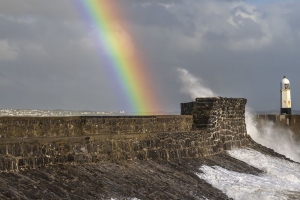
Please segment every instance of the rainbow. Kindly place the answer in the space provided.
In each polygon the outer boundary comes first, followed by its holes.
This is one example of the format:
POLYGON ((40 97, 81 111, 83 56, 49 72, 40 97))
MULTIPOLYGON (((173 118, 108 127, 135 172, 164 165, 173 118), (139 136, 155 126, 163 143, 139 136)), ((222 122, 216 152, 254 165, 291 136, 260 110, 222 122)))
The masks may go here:
MULTIPOLYGON (((160 107, 157 102, 156 97, 155 90, 151 84, 149 77, 151 73, 147 71, 147 68, 141 57, 136 50, 132 42, 128 38, 123 36, 127 34, 116 34, 116 21, 120 20, 121 13, 116 2, 118 1, 108 0, 78 0, 78 5, 86 18, 92 26, 96 34, 97 45, 100 47, 102 55, 104 51, 105 58, 100 56, 101 62, 105 62, 107 70, 112 72, 111 78, 114 82, 112 84, 117 84, 117 86, 122 92, 122 101, 124 103, 125 110, 133 112, 150 112, 159 111, 160 107)), ((121 27, 119 23, 117 23, 119 29, 122 31, 124 27, 121 27)))

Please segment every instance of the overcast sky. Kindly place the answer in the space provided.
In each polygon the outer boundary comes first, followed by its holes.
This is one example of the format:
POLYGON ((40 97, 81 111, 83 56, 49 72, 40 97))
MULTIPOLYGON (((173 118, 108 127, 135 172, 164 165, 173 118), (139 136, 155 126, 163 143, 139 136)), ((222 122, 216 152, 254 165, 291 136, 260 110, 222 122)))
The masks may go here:
MULTIPOLYGON (((191 100, 189 95, 182 93, 182 86, 176 69, 181 68, 188 70, 193 76, 201 78, 205 86, 210 88, 219 95, 229 97, 243 97, 248 99, 248 105, 255 110, 278 110, 280 101, 279 84, 285 74, 290 81, 292 92, 292 109, 300 109, 300 21, 300 1, 273 1, 195 0, 122 0, 118 1, 124 14, 122 21, 126 25, 119 34, 126 33, 130 30, 130 38, 144 58, 153 75, 151 79, 157 89, 158 97, 165 111, 180 110, 180 102, 186 102, 191 100)), ((120 98, 111 86, 111 78, 105 74, 105 68, 99 59, 92 28, 87 25, 74 0, 0 0, 0 108, 93 110, 95 111, 110 110, 114 111, 127 109, 115 98, 120 98)))

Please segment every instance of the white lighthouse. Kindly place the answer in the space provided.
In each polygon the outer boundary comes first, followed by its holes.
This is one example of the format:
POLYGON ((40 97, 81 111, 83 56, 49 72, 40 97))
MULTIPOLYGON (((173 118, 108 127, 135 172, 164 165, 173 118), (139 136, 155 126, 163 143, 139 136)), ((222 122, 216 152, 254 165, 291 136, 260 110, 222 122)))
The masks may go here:
POLYGON ((281 96, 281 105, 280 114, 292 114, 291 109, 291 96, 290 81, 284 76, 281 82, 281 90, 280 88, 281 96))

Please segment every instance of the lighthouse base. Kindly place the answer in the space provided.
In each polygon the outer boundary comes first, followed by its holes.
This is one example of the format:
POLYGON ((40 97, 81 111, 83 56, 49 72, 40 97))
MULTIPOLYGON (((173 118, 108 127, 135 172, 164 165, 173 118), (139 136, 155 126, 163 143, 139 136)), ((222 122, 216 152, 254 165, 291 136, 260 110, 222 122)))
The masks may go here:
POLYGON ((291 108, 281 108, 280 114, 292 114, 291 108))

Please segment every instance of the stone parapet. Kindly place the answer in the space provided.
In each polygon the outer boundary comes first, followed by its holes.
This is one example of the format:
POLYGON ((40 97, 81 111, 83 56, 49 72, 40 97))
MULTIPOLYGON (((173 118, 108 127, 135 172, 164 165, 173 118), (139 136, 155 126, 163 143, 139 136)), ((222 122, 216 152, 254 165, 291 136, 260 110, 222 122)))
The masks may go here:
POLYGON ((122 160, 132 160, 137 159, 144 160, 148 159, 161 160, 170 160, 186 158, 194 158, 203 157, 219 153, 224 150, 236 147, 246 146, 250 140, 247 136, 245 137, 236 138, 232 135, 219 135, 215 133, 208 133, 204 130, 200 131, 182 132, 159 133, 128 135, 97 135, 84 137, 46 138, 8 140, 5 140, 0 143, 0 171, 17 171, 27 169, 32 169, 56 164, 71 163, 75 164, 101 162, 109 161, 114 162, 122 160))
POLYGON ((0 138, 22 138, 45 137, 54 137, 77 136, 107 134, 116 134, 149 133, 172 131, 187 131, 192 129, 192 116, 170 115, 163 115, 159 116, 92 116, 70 117, 0 117, 0 138))
POLYGON ((224 145, 215 151, 219 152, 223 150, 228 150, 233 147, 237 147, 244 146, 247 140, 247 133, 245 121, 245 107, 247 100, 243 98, 234 98, 212 97, 207 98, 196 98, 195 102, 183 103, 181 105, 181 114, 186 115, 193 115, 193 130, 206 130, 208 138, 215 138, 215 140, 219 140, 224 145))
POLYGON ((40 167, 67 162, 75 164, 95 162, 142 159, 162 159, 167 160, 202 157, 215 154, 237 147, 246 146, 251 140, 246 131, 245 118, 244 114, 245 110, 246 99, 215 97, 217 98, 197 98, 195 102, 181 104, 182 116, 143 116, 85 117, 43 117, 39 118, 25 117, 0 117, 0 130, 2 138, 0 140, 0 171, 15 171, 40 167))
MULTIPOLYGON (((245 107, 247 100, 242 98, 232 98, 214 97, 209 98, 196 98, 196 101, 187 103, 181 103, 181 115, 193 115, 193 128, 196 129, 217 128, 227 121, 244 121, 245 117, 245 107)), ((241 126, 246 124, 244 122, 241 126)))

